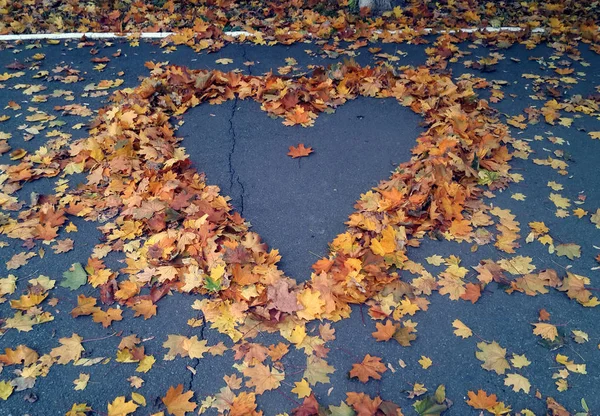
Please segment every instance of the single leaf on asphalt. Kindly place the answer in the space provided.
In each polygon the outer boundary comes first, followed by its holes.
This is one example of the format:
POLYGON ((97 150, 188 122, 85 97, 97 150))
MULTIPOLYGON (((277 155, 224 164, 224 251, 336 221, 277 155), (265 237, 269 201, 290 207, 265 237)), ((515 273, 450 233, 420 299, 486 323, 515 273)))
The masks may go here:
POLYGON ((326 384, 330 382, 329 374, 332 374, 335 370, 335 368, 331 366, 323 359, 315 355, 311 355, 307 357, 306 369, 304 372, 303 377, 308 381, 310 385, 316 385, 317 383, 321 383, 326 384))
POLYGON ((165 405, 169 414, 176 416, 184 416, 186 412, 190 412, 194 411, 198 404, 190 401, 194 394, 193 390, 183 393, 183 385, 180 384, 175 388, 171 386, 167 392, 166 396, 162 398, 162 401, 165 405))
POLYGON ((30 258, 36 256, 36 253, 30 252, 22 252, 12 256, 11 259, 6 262, 6 270, 12 270, 17 269, 27 264, 30 258))
POLYGON ((77 300, 77 305, 71 312, 71 316, 74 318, 80 316, 85 316, 90 315, 100 309, 100 308, 96 306, 97 299, 93 297, 87 297, 83 294, 79 294, 77 300))
POLYGON ((96 310, 93 314, 93 322, 101 323, 104 328, 106 328, 111 325, 113 321, 122 321, 122 309, 110 308, 106 311, 100 309, 96 310))
POLYGON ((472 391, 468 391, 468 397, 467 404, 472 407, 476 409, 486 410, 492 408, 498 403, 496 394, 492 394, 488 395, 484 390, 478 390, 477 395, 472 391))
POLYGON ((422 355, 420 360, 418 360, 418 361, 420 365, 421 365, 423 369, 427 369, 432 365, 432 361, 429 357, 423 356, 422 355))
POLYGON ((295 382, 295 387, 291 391, 297 395, 300 398, 308 397, 311 394, 312 390, 306 379, 303 379, 299 382, 295 382))
POLYGON ((63 287, 66 287, 72 290, 76 290, 87 282, 87 274, 84 269, 81 263, 75 263, 71 265, 70 270, 63 272, 64 280, 59 284, 63 287))
POLYGON ((530 365, 531 363, 527 358, 525 355, 521 355, 513 354, 513 356, 511 359, 511 364, 516 368, 522 368, 530 365))
POLYGON ((125 396, 118 396, 113 402, 108 405, 108 416, 126 416, 131 414, 135 412, 138 407, 139 406, 132 401, 126 401, 125 396))
POLYGON ((581 344, 589 341, 589 336, 587 333, 580 330, 572 330, 573 338, 575 342, 581 344))
POLYGON ((85 403, 74 403, 71 408, 66 414, 65 416, 84 416, 88 414, 88 412, 92 411, 92 408, 90 407, 85 403))
POLYGON ((428 264, 436 266, 440 266, 445 263, 445 261, 443 257, 439 255, 433 255, 428 257, 424 260, 426 260, 428 264))
POLYGON ((361 363, 355 363, 352 368, 350 372, 350 377, 357 377, 361 382, 365 383, 371 378, 378 380, 381 379, 381 374, 385 372, 388 368, 381 362, 381 358, 372 356, 367 354, 361 363))
POLYGON ((135 312, 134 317, 143 316, 145 321, 150 318, 155 315, 156 315, 157 307, 151 300, 147 299, 143 299, 131 307, 135 312))
POLYGON ((215 63, 225 65, 233 63, 233 59, 229 58, 220 58, 215 61, 215 63))
POLYGON ((513 391, 516 392, 522 391, 528 395, 530 390, 531 385, 528 379, 518 374, 514 373, 510 373, 506 375, 504 383, 507 386, 512 386, 513 391))
POLYGON ((390 320, 387 320, 384 325, 378 322, 376 324, 376 331, 371 334, 377 341, 387 341, 391 339, 399 326, 399 325, 394 323, 390 320))
POLYGON ((87 386, 88 382, 90 378, 90 375, 85 373, 80 373, 79 377, 73 381, 74 386, 75 384, 74 390, 84 390, 87 386))
POLYGON ((566 244, 562 244, 555 246, 557 256, 566 256, 568 259, 573 260, 581 257, 581 246, 573 243, 566 244))
POLYGON ((506 370, 511 367, 506 359, 506 349, 502 348, 497 342, 493 341, 492 343, 481 342, 476 345, 481 351, 476 351, 476 357, 481 361, 483 361, 482 367, 489 371, 494 371, 498 374, 504 374, 506 370))
POLYGON ((140 361, 136 369, 136 372, 146 373, 151 369, 154 364, 156 360, 153 355, 145 355, 140 361))
POLYGON ((146 400, 144 396, 136 392, 132 392, 131 395, 134 402, 142 406, 146 406, 146 400))
POLYGON ((310 147, 306 148, 304 144, 300 143, 297 147, 291 146, 289 147, 289 151, 287 155, 292 157, 293 158, 306 157, 313 152, 313 151, 312 147, 310 147))
POLYGON ((464 324, 464 323, 457 319, 455 319, 451 325, 455 328, 454 333, 454 334, 463 338, 468 338, 473 335, 472 334, 472 330, 464 324))
POLYGON ((555 325, 548 323, 533 323, 532 325, 534 326, 533 333, 549 341, 554 341, 558 337, 558 333, 557 328, 555 325))
POLYGON ((14 388, 9 381, 8 381, 2 380, 4 381, 0 381, 0 399, 3 400, 7 400, 11 395, 14 389, 14 388))
POLYGON ((66 364, 71 361, 75 361, 79 359, 84 349, 81 344, 83 340, 80 336, 74 333, 70 338, 60 338, 59 341, 62 345, 51 350, 50 354, 53 358, 57 358, 57 364, 66 364))

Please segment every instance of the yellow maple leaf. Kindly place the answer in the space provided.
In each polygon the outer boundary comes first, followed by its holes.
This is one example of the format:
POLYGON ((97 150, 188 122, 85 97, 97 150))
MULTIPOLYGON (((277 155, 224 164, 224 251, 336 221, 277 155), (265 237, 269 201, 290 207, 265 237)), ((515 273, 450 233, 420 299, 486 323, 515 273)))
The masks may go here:
POLYGON ((498 374, 504 374, 506 370, 511 367, 506 359, 506 349, 502 348, 495 340, 491 343, 481 342, 476 345, 482 351, 476 351, 476 358, 483 362, 482 367, 489 371, 494 371, 498 374))
POLYGON ((473 335, 472 334, 472 330, 468 327, 461 321, 457 319, 455 319, 451 325, 455 328, 454 333, 454 334, 463 338, 468 338, 473 335))
POLYGON ((133 413, 139 406, 132 401, 126 401, 125 396, 118 396, 113 402, 108 405, 108 416, 126 416, 133 413))
POLYGON ((90 378, 90 375, 85 373, 80 373, 79 377, 75 380, 73 382, 74 386, 75 384, 74 390, 84 390, 87 386, 88 382, 90 378))
POLYGON ((304 398, 310 396, 312 390, 309 384, 306 379, 303 379, 299 382, 295 382, 295 387, 291 391, 296 394, 299 398, 304 398))
POLYGON ((513 354, 513 356, 511 360, 512 365, 516 368, 522 368, 530 365, 531 363, 526 357, 525 355, 521 355, 513 354))
POLYGON ((432 365, 432 361, 429 357, 423 356, 422 355, 420 360, 418 360, 418 361, 420 365, 421 365, 423 369, 427 369, 432 365))
POLYGON ((312 289, 306 288, 297 295, 298 302, 305 308, 298 311, 297 316, 302 319, 312 320, 320 316, 323 311, 325 305, 325 301, 321 299, 321 296, 319 292, 312 289))
POLYGON ((11 382, 7 381, 3 380, 4 381, 0 381, 0 399, 3 400, 7 400, 11 395, 14 389, 14 387, 9 383, 11 382))
POLYGON ((518 374, 514 373, 509 373, 506 377, 504 383, 507 386, 512 386, 513 391, 516 392, 522 391, 528 395, 530 390, 531 385, 528 379, 518 374))
POLYGON ((152 367, 156 360, 155 360, 154 356, 150 355, 145 355, 140 361, 136 369, 136 373, 137 372, 147 373, 152 367))
POLYGON ((60 338, 59 341, 62 345, 51 350, 50 354, 53 358, 57 358, 57 364, 66 364, 71 361, 75 361, 79 359, 84 349, 81 343, 84 340, 78 335, 74 333, 70 338, 60 338))

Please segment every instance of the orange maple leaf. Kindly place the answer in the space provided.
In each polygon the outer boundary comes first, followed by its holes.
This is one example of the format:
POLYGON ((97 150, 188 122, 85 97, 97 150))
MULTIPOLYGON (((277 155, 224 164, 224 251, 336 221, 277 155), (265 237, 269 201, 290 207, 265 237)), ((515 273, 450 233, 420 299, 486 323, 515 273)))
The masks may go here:
POLYGON ((484 390, 478 390, 477 395, 472 391, 468 391, 469 400, 467 400, 467 404, 476 409, 480 409, 485 410, 490 408, 494 406, 498 403, 497 400, 497 396, 494 394, 488 395, 484 390))
POLYGON ((93 321, 98 323, 102 323, 102 327, 106 328, 111 325, 113 321, 122 321, 122 309, 110 308, 106 311, 102 311, 104 310, 99 309, 93 312, 93 321))
POLYGON ((396 331, 399 326, 398 324, 394 324, 391 320, 387 320, 385 324, 376 323, 376 331, 371 334, 378 341, 386 341, 390 340, 396 331))
POLYGON ((185 393, 183 393, 183 385, 179 384, 176 388, 170 387, 165 397, 162 398, 162 402, 166 405, 168 413, 175 416, 184 416, 186 412, 192 412, 197 406, 197 404, 189 401, 192 397, 194 393, 193 391, 188 391, 185 393))
POLYGON ((367 354, 364 358, 362 362, 357 364, 353 364, 353 368, 350 372, 350 377, 357 377, 361 382, 365 383, 371 378, 378 380, 382 378, 380 373, 384 373, 387 369, 385 365, 381 361, 380 357, 374 357, 367 354))
POLYGON ((155 315, 156 315, 157 307, 150 299, 144 299, 130 307, 135 311, 134 317, 143 316, 145 320, 150 318, 155 315))
POLYGON ((460 298, 464 300, 471 301, 473 304, 480 298, 481 294, 481 286, 478 284, 471 283, 467 283, 465 286, 466 292, 461 295, 460 298))
POLYGON ((303 143, 299 143, 297 147, 291 146, 289 147, 289 151, 287 155, 292 157, 293 158, 306 157, 313 152, 312 147, 310 147, 306 148, 303 143))

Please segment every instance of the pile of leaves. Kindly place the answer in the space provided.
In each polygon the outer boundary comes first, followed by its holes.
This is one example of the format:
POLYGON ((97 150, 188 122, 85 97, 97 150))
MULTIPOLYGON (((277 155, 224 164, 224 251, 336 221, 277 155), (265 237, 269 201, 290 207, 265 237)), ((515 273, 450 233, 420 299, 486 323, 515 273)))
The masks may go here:
MULTIPOLYGON (((88 285, 97 290, 95 298, 81 294, 71 316, 87 316, 106 327, 122 318, 122 309, 110 306, 116 303, 147 319, 156 314, 156 303, 170 291, 201 295, 194 305, 210 326, 234 340, 242 372, 257 395, 278 387, 286 374, 275 367, 288 348, 275 346, 266 351, 249 342, 258 326, 277 333, 307 355, 307 369, 298 390, 307 399, 296 414, 315 414, 320 411, 309 386, 326 380, 333 369, 327 365, 325 343, 334 336, 327 324, 319 326, 319 336, 308 335, 307 324, 317 319, 338 320, 349 316, 351 304, 368 303, 371 316, 384 322, 373 335, 378 341, 394 340, 406 347, 417 337, 416 325, 408 318, 429 305, 426 297, 436 290, 454 300, 477 301, 486 285, 493 280, 508 285, 507 291, 540 294, 554 287, 587 307, 599 303, 586 287, 590 280, 570 273, 563 277, 549 271, 535 274, 525 257, 509 262, 481 262, 476 283, 464 281, 466 270, 451 258, 438 280, 409 260, 405 251, 427 236, 488 244, 492 239, 486 229, 498 217, 496 248, 513 254, 520 229, 511 212, 487 206, 481 200, 485 185, 491 190, 505 187, 515 177, 510 171, 510 144, 525 152, 523 145, 508 135, 508 128, 476 91, 489 86, 484 80, 469 76, 454 82, 450 76, 422 67, 401 72, 382 66, 371 68, 348 62, 298 77, 252 76, 234 72, 191 70, 179 66, 149 63, 152 73, 136 89, 116 92, 112 104, 102 109, 91 125, 88 138, 70 143, 60 139, 51 140, 35 153, 20 156, 20 163, 1 167, 8 174, 2 185, 1 209, 19 214, 3 216, 1 233, 33 247, 36 241, 54 241, 73 215, 99 223, 103 237, 84 266, 77 264, 65 275, 64 285, 74 290, 88 285), (204 102, 217 104, 236 99, 255 99, 266 113, 282 118, 285 125, 311 126, 319 114, 362 96, 394 99, 422 116, 428 129, 418 138, 411 160, 399 166, 388 179, 361 196, 344 232, 332 241, 330 254, 313 265, 314 272, 307 284, 299 284, 277 268, 279 252, 266 246, 214 185, 210 186, 194 168, 175 134, 174 118, 204 102), (27 207, 14 195, 26 181, 85 173, 85 181, 75 189, 61 187, 27 207), (111 252, 124 253, 127 267, 115 272, 102 261, 111 252), (400 277, 403 269, 420 277, 409 281, 400 277), (274 367, 262 364, 268 355, 274 367), (521 276, 510 280, 505 273, 521 276)), ((5 321, 2 329, 28 330, 53 318, 42 306, 54 284, 47 279, 31 281, 26 294, 10 302, 16 313, 5 321)), ((83 339, 75 335, 60 340, 61 346, 42 356, 19 347, 1 358, 6 365, 24 364, 43 377, 52 365, 80 361, 83 339)), ((169 336, 167 357, 201 358, 204 353, 218 355, 224 348, 193 337, 169 336)), ((255 414, 254 396, 232 392, 239 383, 233 379, 221 394, 231 414, 255 414)), ((395 405, 358 393, 349 393, 347 403, 360 414, 389 414, 395 405)), ((386 370, 377 357, 366 356, 349 374, 366 383, 386 370)), ((119 346, 120 359, 137 361, 143 370, 154 363, 134 338, 119 346)), ((423 409, 445 409, 449 405, 442 391, 419 402, 423 409)), ((180 387, 169 392, 163 401, 167 406, 187 403, 191 396, 180 387)), ((33 253, 23 252, 13 257, 8 268, 18 269, 33 253)), ((136 409, 136 403, 115 399, 114 409, 136 409)), ((13 293, 15 282, 3 281, 2 295, 13 293)), ((493 398, 481 409, 505 408, 493 398)), ((516 373, 507 382, 526 386, 516 373)), ((482 345, 482 361, 489 362, 485 351, 497 347, 482 345)), ((68 249, 69 242, 61 239, 57 251, 68 249)), ((549 339, 551 328, 535 327, 549 339)), ((456 323, 463 335, 469 331, 456 323)), ((196 405, 182 404, 188 411, 196 405)), ((431 365, 424 357, 422 366, 431 365)))
MULTIPOLYGON (((411 0, 405 8, 397 7, 381 16, 370 17, 365 9, 360 17, 352 11, 346 0, 288 0, 275 2, 245 1, 228 2, 222 1, 122 1, 88 3, 58 0, 50 6, 43 0, 31 0, 20 2, 0 0, 0 34, 9 34, 55 32, 176 32, 165 44, 187 44, 197 50, 216 50, 235 39, 222 34, 228 30, 243 30, 252 33, 252 41, 258 44, 292 43, 309 39, 341 41, 383 41, 387 42, 422 41, 415 38, 427 33, 424 29, 444 30, 448 29, 511 26, 523 27, 523 31, 503 35, 493 42, 513 42, 529 38, 531 29, 546 28, 546 35, 580 37, 588 41, 598 40, 598 5, 596 1, 580 1, 526 2, 446 1, 431 3, 420 0, 411 0)), ((545 35, 530 36, 538 44, 545 35)))

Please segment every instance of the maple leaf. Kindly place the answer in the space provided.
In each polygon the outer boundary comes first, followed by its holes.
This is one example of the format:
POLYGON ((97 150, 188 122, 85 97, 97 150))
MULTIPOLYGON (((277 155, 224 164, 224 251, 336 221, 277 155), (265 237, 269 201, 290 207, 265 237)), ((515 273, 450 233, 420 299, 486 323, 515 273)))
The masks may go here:
POLYGON ((206 347, 207 341, 205 340, 201 340, 199 341, 197 335, 183 341, 183 348, 187 353, 190 358, 194 359, 198 358, 203 358, 204 353, 208 352, 210 348, 206 347))
POLYGON ((84 340, 78 335, 74 333, 70 338, 60 338, 59 341, 62 345, 51 350, 50 354, 53 358, 57 358, 57 364, 66 364, 72 361, 76 361, 80 358, 82 353, 84 349, 81 343, 84 340))
POLYGON ((476 409, 487 410, 493 407, 497 404, 497 396, 494 394, 489 395, 483 390, 478 390, 477 395, 472 391, 468 391, 468 395, 469 399, 467 400, 467 404, 472 407, 476 409))
POLYGON ((387 320, 384 325, 378 322, 376 324, 376 331, 371 334, 377 341, 387 341, 391 339, 396 331, 400 325, 394 323, 390 320, 387 320))
POLYGON ((169 414, 176 416, 185 416, 185 413, 194 411, 198 404, 189 401, 194 395, 194 391, 188 391, 183 394, 183 385, 180 384, 176 387, 170 387, 162 401, 165 405, 169 414))
POLYGON ((479 284, 471 283, 467 283, 465 286, 465 291, 461 296, 460 294, 460 299, 470 301, 471 301, 474 305, 481 296, 481 285, 479 284))
POLYGON ((153 355, 146 355, 140 360, 139 364, 136 369, 136 372, 147 373, 152 367, 156 361, 153 355))
POLYGON ((521 355, 513 354, 513 356, 511 360, 512 365, 516 368, 522 368, 530 365, 531 363, 526 357, 525 355, 521 355))
POLYGON ((135 311, 134 317, 144 316, 144 321, 156 315, 157 310, 157 306, 149 299, 143 299, 130 307, 135 311))
POLYGON ((482 367, 489 371, 494 371, 498 374, 504 374, 506 370, 511 367, 506 359, 506 349, 502 348, 497 342, 493 341, 492 343, 481 342, 476 345, 481 350, 476 352, 476 358, 483 362, 482 367))
POLYGON ((72 239, 68 238, 66 239, 57 241, 55 245, 51 247, 54 251, 55 254, 58 254, 67 252, 73 249, 74 245, 74 241, 72 239))
POLYGON ((381 373, 384 373, 388 368, 381 362, 381 358, 372 356, 367 354, 361 363, 355 363, 352 368, 350 372, 350 377, 357 377, 361 382, 365 383, 371 378, 378 380, 381 379, 381 373))
POLYGON ((560 244, 555 247, 557 256, 565 256, 571 260, 581 257, 581 248, 579 245, 572 243, 566 244, 560 244))
POLYGON ((548 323, 535 323, 531 325, 535 326, 534 327, 533 333, 549 341, 554 341, 558 337, 558 333, 557 328, 555 325, 548 323))
POLYGON ((421 365, 423 369, 427 369, 432 365, 432 361, 429 357, 423 356, 422 355, 420 360, 418 360, 418 361, 420 365, 421 365))
POLYGON ((74 386, 75 384, 74 390, 84 390, 87 386, 90 376, 89 374, 81 373, 80 373, 79 377, 75 380, 73 382, 74 386))
POLYGON ((472 330, 468 327, 461 321, 457 319, 455 319, 451 325, 455 328, 454 333, 454 334, 463 338, 468 338, 473 335, 472 334, 472 330))
POLYGON ((108 416, 126 416, 135 412, 138 407, 139 406, 132 401, 126 401, 125 396, 118 396, 113 402, 108 405, 108 416))
POLYGON ((304 398, 309 396, 312 392, 311 388, 308 383, 306 379, 303 379, 299 382, 295 382, 295 387, 291 391, 296 394, 299 398, 304 398))
POLYGON ((539 320, 542 321, 548 321, 550 318, 550 313, 548 312, 544 309, 540 309, 539 314, 539 320))
POLYGON ((100 309, 96 305, 97 299, 92 297, 87 297, 82 294, 78 295, 77 304, 78 306, 74 308, 71 312, 71 317, 75 318, 79 316, 85 316, 90 315, 100 309))
POLYGON ((111 325, 113 321, 120 321, 123 319, 122 314, 122 309, 110 308, 106 311, 99 309, 93 312, 93 322, 101 323, 104 328, 106 328, 111 325))
POLYGON ((284 373, 280 372, 274 368, 272 370, 269 366, 258 363, 254 366, 245 368, 243 371, 243 375, 251 379, 245 382, 247 387, 255 387, 255 391, 258 395, 264 393, 264 391, 276 389, 280 386, 280 382, 284 379, 284 373))
POLYGON ((312 147, 305 148, 305 144, 301 143, 296 146, 298 147, 291 146, 289 147, 289 151, 287 155, 293 157, 291 158, 296 158, 305 157, 309 156, 313 151, 312 147))
POLYGON ((378 411, 379 407, 382 403, 382 399, 378 397, 373 398, 363 393, 350 392, 346 393, 347 399, 346 398, 347 403, 351 405, 353 409, 357 412, 357 416, 375 415, 378 411))
POLYGON ((36 351, 24 345, 20 345, 15 349, 5 348, 5 354, 0 355, 0 363, 8 365, 12 365, 19 364, 23 363, 24 366, 28 366, 36 362, 39 357, 36 351))
POLYGON ((527 378, 515 373, 510 373, 506 375, 504 383, 507 386, 512 386, 514 392, 524 391, 527 395, 530 391, 531 385, 527 378))
POLYGON ((310 384, 314 386, 318 383, 326 384, 330 382, 329 374, 332 374, 335 370, 335 368, 331 366, 323 359, 315 355, 307 356, 306 370, 304 371, 303 378, 307 380, 310 384))

